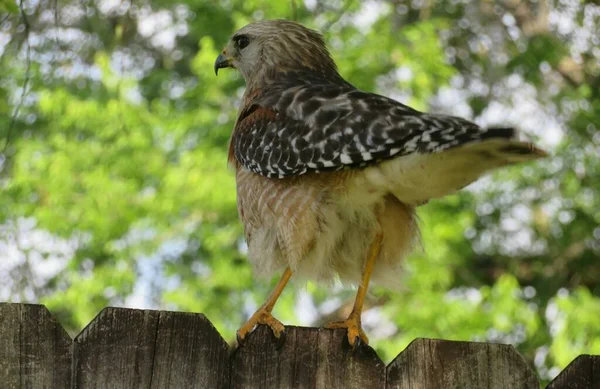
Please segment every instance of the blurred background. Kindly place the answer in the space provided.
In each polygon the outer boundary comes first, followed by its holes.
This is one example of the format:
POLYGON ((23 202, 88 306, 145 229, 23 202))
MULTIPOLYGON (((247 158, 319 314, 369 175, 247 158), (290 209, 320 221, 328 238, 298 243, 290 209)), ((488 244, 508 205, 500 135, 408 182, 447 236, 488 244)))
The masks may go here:
MULTIPOLYGON (((214 76, 213 62, 233 31, 254 20, 288 17, 323 32, 343 76, 358 87, 393 97, 418 109, 460 115, 483 125, 514 126, 553 154, 546 160, 497 172, 461 192, 419 208, 425 248, 408 259, 400 293, 372 287, 363 321, 372 344, 386 363, 416 337, 513 343, 546 383, 580 353, 600 354, 600 7, 597 2, 567 0, 439 1, 201 0, 162 1, 78 0, 0 0, 0 301, 44 303, 73 336, 106 305, 204 312, 228 341, 234 342, 236 329, 267 296, 275 281, 253 279, 236 211, 233 173, 227 168, 227 144, 244 84, 234 70, 214 76)), ((287 324, 318 326, 329 320, 345 318, 351 307, 355 291, 338 285, 332 290, 311 283, 290 285, 275 308, 275 315, 287 324)))

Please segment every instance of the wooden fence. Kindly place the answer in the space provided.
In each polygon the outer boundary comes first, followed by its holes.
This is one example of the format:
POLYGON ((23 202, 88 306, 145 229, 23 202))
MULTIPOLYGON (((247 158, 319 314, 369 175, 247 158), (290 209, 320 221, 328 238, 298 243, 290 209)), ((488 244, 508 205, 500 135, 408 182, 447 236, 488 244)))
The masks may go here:
MULTIPOLYGON (((371 347, 361 347, 354 351, 346 344, 345 331, 313 328, 287 327, 284 341, 276 341, 267 328, 260 327, 248 337, 243 346, 232 350, 204 315, 179 312, 105 308, 73 341, 43 305, 0 303, 0 389, 29 388, 96 388, 100 389, 165 388, 187 389, 196 388, 322 388, 367 389, 376 388, 421 389, 438 388, 539 389, 538 379, 523 358, 509 345, 424 339, 416 339, 386 367, 371 347)), ((582 355, 574 360, 547 388, 552 389, 600 389, 600 356, 582 355)))

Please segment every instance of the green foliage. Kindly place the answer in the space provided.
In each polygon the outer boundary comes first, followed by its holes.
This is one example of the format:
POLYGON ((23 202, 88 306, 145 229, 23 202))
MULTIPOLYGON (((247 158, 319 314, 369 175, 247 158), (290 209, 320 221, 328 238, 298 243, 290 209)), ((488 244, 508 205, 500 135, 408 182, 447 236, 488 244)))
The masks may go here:
POLYGON ((556 338, 551 347, 557 363, 561 366, 567 364, 577 356, 581 349, 600 350, 600 329, 598 325, 598 318, 600 314, 600 302, 598 298, 593 296, 587 288, 576 288, 572 294, 563 293, 555 299, 552 314, 556 315, 554 326, 551 330, 556 338))
POLYGON ((1 1, 0 2, 0 12, 16 13, 20 10, 19 9, 15 1, 9 0, 3 0, 1 1))
MULTIPOLYGON (((27 24, 14 1, 0 2, 0 134, 9 144, 0 157, 0 297, 45 303, 74 334, 107 304, 204 312, 227 339, 234 340, 234 331, 270 291, 269 281, 255 279, 246 260, 241 227, 237 218, 233 172, 227 168, 227 144, 243 86, 242 78, 230 71, 214 78, 213 61, 234 30, 257 18, 291 18, 323 32, 342 74, 358 87, 398 98, 418 109, 473 113, 476 120, 489 120, 491 105, 508 107, 493 122, 517 126, 552 149, 552 157, 539 163, 501 170, 474 187, 420 208, 424 249, 408 258, 400 292, 373 287, 366 321, 373 345, 387 361, 416 337, 512 342, 546 380, 580 353, 600 353, 600 210, 600 131, 600 68, 592 37, 600 36, 597 4, 579 3, 571 9, 572 32, 540 18, 546 5, 559 14, 563 3, 524 2, 516 9, 488 2, 413 2, 411 6, 380 1, 293 2, 181 0, 116 6, 82 3, 68 0, 56 2, 24 2, 27 24), (439 97, 447 90, 453 91, 450 103, 439 97)), ((350 289, 331 289, 309 283, 288 288, 275 308, 276 315, 286 323, 317 324, 342 317, 354 294, 350 289), (308 297, 310 309, 300 303, 293 289, 308 297)))

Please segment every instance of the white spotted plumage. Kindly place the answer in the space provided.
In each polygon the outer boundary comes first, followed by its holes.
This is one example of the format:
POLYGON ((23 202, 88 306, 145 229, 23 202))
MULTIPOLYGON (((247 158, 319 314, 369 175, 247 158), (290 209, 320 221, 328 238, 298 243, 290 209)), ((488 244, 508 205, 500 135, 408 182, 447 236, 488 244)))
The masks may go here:
POLYGON ((378 95, 360 91, 343 80, 333 84, 329 80, 310 74, 289 72, 263 95, 253 100, 252 106, 269 109, 276 113, 272 119, 253 122, 249 131, 236 132, 233 138, 235 156, 241 164, 250 170, 270 178, 280 178, 315 172, 369 166, 387 159, 415 153, 421 154, 436 153, 470 143, 475 143, 490 139, 513 140, 516 131, 509 129, 484 129, 468 121, 457 117, 421 113, 394 100, 378 95))

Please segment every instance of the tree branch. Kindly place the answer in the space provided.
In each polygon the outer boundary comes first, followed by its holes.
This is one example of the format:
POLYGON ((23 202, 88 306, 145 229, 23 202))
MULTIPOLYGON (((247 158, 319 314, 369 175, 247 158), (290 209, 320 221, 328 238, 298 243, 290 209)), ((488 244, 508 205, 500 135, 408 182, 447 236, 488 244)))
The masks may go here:
POLYGON ((20 99, 11 117, 10 123, 8 128, 6 141, 2 153, 5 153, 9 144, 13 129, 27 93, 27 89, 30 79, 31 57, 31 46, 29 40, 30 30, 30 26, 23 4, 23 0, 20 0, 19 7, 21 18, 25 27, 24 34, 24 41, 26 45, 26 60, 25 79, 23 83, 20 99))

